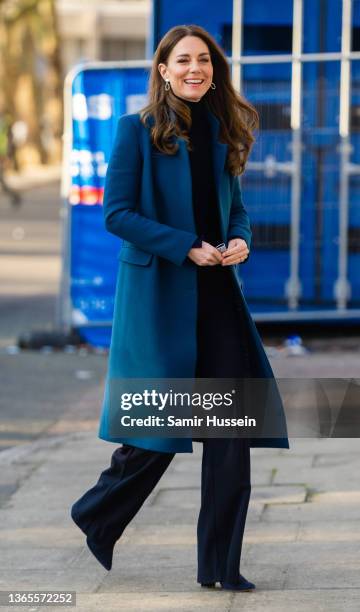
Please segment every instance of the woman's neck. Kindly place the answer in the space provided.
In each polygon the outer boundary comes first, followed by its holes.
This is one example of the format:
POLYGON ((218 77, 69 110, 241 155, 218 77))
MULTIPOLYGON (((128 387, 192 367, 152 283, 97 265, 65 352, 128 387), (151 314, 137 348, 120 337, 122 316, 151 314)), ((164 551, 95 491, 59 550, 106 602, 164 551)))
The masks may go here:
POLYGON ((180 97, 174 94, 173 94, 176 98, 189 105, 190 106, 203 105, 204 101, 204 97, 203 97, 198 100, 194 100, 183 98, 180 97))

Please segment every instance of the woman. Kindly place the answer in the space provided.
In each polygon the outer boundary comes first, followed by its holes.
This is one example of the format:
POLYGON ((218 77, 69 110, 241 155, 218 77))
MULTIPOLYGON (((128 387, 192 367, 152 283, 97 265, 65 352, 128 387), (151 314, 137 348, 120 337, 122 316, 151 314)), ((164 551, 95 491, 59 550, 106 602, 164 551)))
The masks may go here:
MULTIPOLYGON (((252 132, 258 121, 257 111, 233 89, 227 60, 214 39, 199 26, 179 26, 173 28, 163 37, 155 53, 150 80, 149 105, 139 114, 121 116, 106 178, 104 212, 107 229, 123 239, 117 285, 109 365, 99 436, 104 440, 123 443, 112 455, 111 466, 100 475, 98 483, 81 497, 72 508, 72 518, 86 535, 89 548, 104 567, 111 570, 114 545, 155 486, 177 452, 192 452, 192 440, 188 438, 126 438, 110 405, 119 400, 119 380, 142 378, 232 378, 253 377, 274 378, 260 339, 247 308, 234 267, 248 259, 251 234, 248 217, 243 205, 237 175, 242 173, 253 141, 252 132), (225 251, 218 246, 225 242, 225 251)), ((249 590, 256 587, 239 573, 242 540, 250 495, 250 446, 289 447, 285 425, 283 438, 203 438, 201 505, 198 522, 198 583, 213 588, 218 581, 224 589, 249 590)), ((284 419, 281 402, 278 397, 268 416, 284 419)))

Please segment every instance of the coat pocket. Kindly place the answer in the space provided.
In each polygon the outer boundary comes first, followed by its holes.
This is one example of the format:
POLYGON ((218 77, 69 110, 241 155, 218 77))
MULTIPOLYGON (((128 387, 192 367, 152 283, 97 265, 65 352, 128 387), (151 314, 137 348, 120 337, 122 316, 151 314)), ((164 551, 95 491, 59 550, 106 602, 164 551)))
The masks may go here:
POLYGON ((146 266, 150 264, 153 257, 153 254, 134 247, 123 246, 118 256, 119 260, 124 262, 133 264, 137 265, 146 266))

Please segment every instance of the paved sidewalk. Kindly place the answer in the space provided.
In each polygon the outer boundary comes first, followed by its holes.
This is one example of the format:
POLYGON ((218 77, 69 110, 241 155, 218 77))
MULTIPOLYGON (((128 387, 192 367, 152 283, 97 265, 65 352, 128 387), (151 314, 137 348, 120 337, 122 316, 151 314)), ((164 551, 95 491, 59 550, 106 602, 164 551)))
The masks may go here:
POLYGON ((73 501, 94 483, 101 470, 108 466, 111 453, 117 446, 97 439, 94 423, 90 431, 60 434, 61 421, 49 438, 0 453, 1 486, 13 482, 15 473, 21 486, 0 509, 1 539, 1 567, 0 590, 21 589, 76 590, 78 610, 111 612, 117 610, 160 611, 226 610, 273 611, 294 610, 359 611, 360 585, 360 470, 359 439, 316 440, 300 439, 291 441, 291 451, 274 449, 252 449, 252 493, 245 534, 241 572, 258 586, 254 593, 206 592, 196 582, 196 522, 199 505, 201 444, 194 443, 194 455, 177 455, 158 485, 116 546, 112 572, 105 571, 87 549, 84 536, 69 518, 69 509, 73 501))

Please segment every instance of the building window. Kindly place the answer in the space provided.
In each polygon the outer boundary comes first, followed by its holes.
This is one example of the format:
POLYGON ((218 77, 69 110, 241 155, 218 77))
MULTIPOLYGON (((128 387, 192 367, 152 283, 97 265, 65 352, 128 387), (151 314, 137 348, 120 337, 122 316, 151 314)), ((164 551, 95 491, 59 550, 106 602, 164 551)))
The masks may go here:
POLYGON ((109 38, 103 38, 101 42, 101 60, 107 61, 128 60, 145 59, 145 41, 141 40, 129 40, 109 38))

